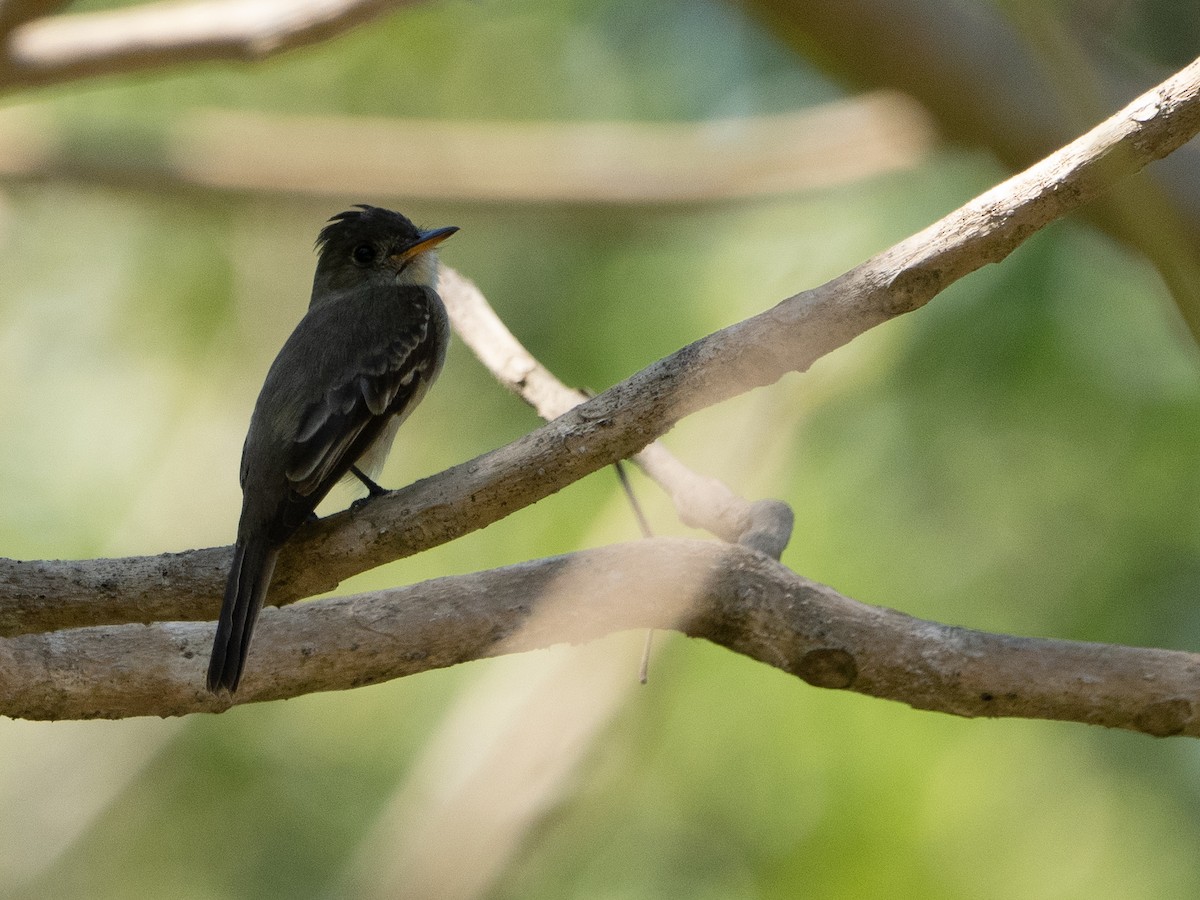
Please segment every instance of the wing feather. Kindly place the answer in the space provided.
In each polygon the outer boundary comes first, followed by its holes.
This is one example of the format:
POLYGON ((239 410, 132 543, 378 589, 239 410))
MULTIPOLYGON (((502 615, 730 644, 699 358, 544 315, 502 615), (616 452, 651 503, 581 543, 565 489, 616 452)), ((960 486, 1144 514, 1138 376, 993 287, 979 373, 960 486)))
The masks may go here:
POLYGON ((377 351, 360 359, 358 367, 329 388, 323 397, 309 406, 303 413, 286 475, 294 491, 306 496, 325 489, 344 474, 380 433, 392 416, 401 415, 416 394, 420 382, 429 377, 435 367, 432 349, 428 346, 429 320, 428 316, 419 319, 413 328, 377 351))

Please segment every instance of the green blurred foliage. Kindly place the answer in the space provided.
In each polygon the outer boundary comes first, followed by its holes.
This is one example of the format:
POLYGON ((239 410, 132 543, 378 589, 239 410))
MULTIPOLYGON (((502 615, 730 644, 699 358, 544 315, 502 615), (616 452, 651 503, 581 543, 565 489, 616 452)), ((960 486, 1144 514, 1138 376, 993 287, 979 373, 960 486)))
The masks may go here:
POLYGON ((1077 0, 1078 14, 1090 18, 1095 17, 1121 48, 1151 63, 1168 68, 1181 68, 1195 58, 1200 37, 1200 7, 1188 0, 1140 0, 1136 2, 1119 2, 1097 3, 1092 0, 1077 0))
MULTIPOLYGON (((1198 644, 1200 375, 1155 273, 1084 226, 1066 222, 1037 236, 1009 259, 958 284, 927 308, 866 335, 798 377, 688 419, 666 441, 684 459, 750 497, 781 496, 798 514, 788 565, 862 600, 976 628, 1184 648, 1198 644)), ((631 691, 494 881, 494 897, 1193 898, 1200 889, 1192 851, 1200 837, 1200 768, 1196 745, 1031 721, 968 722, 812 687, 715 647, 662 635, 648 686, 631 691)), ((237 518, 237 454, 262 373, 306 302, 314 233, 338 204, 52 182, 8 187, 0 197, 1 482, 3 551, 22 558, 120 555, 228 543, 237 518)), ((41 724, 0 721, 0 796, 6 800, 0 894, 16 898, 165 896, 189 898, 342 896, 376 870, 361 857, 457 699, 507 669, 500 659, 366 689, 168 722, 41 724)), ((280 112, 509 119, 696 119, 794 109, 838 96, 835 89, 733 8, 716 2, 425 3, 331 43, 252 66, 212 66, 40 91, 81 150, 156 159, 165 126, 192 106, 240 106, 280 112)), ((425 204, 404 209, 422 222, 463 226, 443 256, 479 283, 518 337, 567 382, 601 389, 681 345, 837 274, 992 185, 1002 174, 985 156, 942 150, 913 171, 798 197, 666 208, 518 207, 425 204)), ((388 586, 637 536, 612 474, 605 471, 478 534, 357 578, 343 590, 388 586)), ((536 420, 457 346, 439 386, 405 428, 384 481, 399 484, 483 452, 531 429, 536 420)), ((635 478, 657 529, 682 533, 655 488, 635 478)), ((619 635, 601 646, 621 658, 630 642, 619 635)), ((382 883, 376 893, 406 897, 405 885, 382 883)), ((534 659, 571 659, 565 648, 534 659)))

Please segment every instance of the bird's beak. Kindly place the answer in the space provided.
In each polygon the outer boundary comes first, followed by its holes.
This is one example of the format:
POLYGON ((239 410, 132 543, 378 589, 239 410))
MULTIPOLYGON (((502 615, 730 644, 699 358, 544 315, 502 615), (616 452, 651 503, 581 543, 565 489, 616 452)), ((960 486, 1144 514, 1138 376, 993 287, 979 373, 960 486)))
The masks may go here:
POLYGON ((400 252, 390 257, 390 261, 396 264, 404 264, 423 252, 430 250, 458 231, 458 226, 448 226, 441 228, 421 232, 415 242, 400 252))

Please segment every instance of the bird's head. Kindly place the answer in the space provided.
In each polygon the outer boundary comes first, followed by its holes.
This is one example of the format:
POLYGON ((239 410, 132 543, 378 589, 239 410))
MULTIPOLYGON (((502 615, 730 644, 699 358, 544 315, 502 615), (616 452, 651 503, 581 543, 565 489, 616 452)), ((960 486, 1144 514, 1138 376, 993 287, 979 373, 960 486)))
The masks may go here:
POLYGON ((418 229, 407 217, 390 210, 361 204, 333 217, 320 233, 316 243, 319 256, 314 283, 314 300, 320 296, 331 296, 364 283, 374 281, 383 284, 408 284, 436 288, 437 266, 435 247, 459 229, 453 226, 429 230, 418 229))

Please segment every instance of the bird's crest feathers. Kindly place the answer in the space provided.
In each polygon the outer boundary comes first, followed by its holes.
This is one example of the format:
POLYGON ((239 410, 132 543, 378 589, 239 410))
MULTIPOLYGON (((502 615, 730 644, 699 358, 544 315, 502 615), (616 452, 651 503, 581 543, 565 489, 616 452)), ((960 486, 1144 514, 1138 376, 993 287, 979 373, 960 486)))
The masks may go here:
POLYGON ((354 208, 344 211, 333 216, 319 233, 315 245, 318 253, 323 253, 326 247, 334 244, 343 245, 376 239, 383 233, 390 233, 408 240, 416 240, 420 233, 419 229, 404 215, 390 210, 365 204, 357 204, 354 208))

